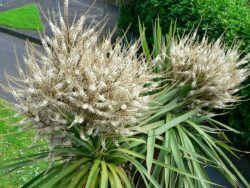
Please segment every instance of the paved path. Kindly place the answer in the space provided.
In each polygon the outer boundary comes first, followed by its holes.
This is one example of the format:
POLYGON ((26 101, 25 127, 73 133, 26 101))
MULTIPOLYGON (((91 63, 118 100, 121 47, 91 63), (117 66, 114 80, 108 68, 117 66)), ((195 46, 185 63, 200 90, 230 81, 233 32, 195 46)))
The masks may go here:
MULTIPOLYGON (((104 16, 107 16, 108 20, 105 30, 106 31, 115 27, 118 13, 118 8, 112 5, 108 5, 104 3, 101 2, 105 0, 96 0, 96 2, 90 11, 88 15, 90 22, 93 18, 97 22, 103 19, 104 16)), ((61 11, 63 8, 63 4, 64 0, 9 0, 9 3, 5 4, 4 6, 0 6, 0 11, 2 11, 9 10, 14 8, 23 6, 27 4, 34 3, 36 3, 40 5, 42 10, 45 12, 48 10, 53 10, 57 11, 58 9, 58 3, 60 6, 61 11)), ((69 20, 72 21, 76 12, 78 16, 79 15, 84 14, 93 4, 94 0, 70 0, 69 3, 69 20)), ((28 31, 18 30, 12 29, 14 30, 36 38, 39 38, 38 33, 35 31, 28 31)), ((47 34, 51 34, 51 32, 46 21, 45 20, 44 16, 41 14, 43 22, 45 26, 46 32, 47 34)))
MULTIPOLYGON (((4 75, 4 71, 13 75, 17 75, 16 66, 15 68, 16 60, 14 50, 14 46, 16 49, 17 55, 21 61, 22 65, 23 64, 22 57, 24 55, 25 49, 24 47, 25 43, 22 39, 16 38, 7 34, 1 33, 0 34, 0 82, 1 84, 5 84, 6 82, 4 75)), ((0 97, 4 97, 3 98, 8 100, 12 100, 12 99, 9 95, 5 94, 0 88, 0 97)))

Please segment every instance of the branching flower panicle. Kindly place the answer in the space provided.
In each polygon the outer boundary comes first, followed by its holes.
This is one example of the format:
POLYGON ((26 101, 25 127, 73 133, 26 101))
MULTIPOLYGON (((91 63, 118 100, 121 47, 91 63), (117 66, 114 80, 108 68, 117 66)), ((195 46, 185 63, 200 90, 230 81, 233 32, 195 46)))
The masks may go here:
MULTIPOLYGON (((35 122, 39 124, 43 128, 47 128, 50 133, 53 130, 57 131, 61 130, 64 131, 76 124, 80 124, 85 134, 96 134, 100 133, 104 135, 133 135, 136 131, 134 125, 138 122, 138 118, 148 110, 148 104, 152 97, 144 94, 147 92, 153 90, 157 87, 157 83, 151 80, 157 75, 152 74, 151 69, 142 56, 138 57, 139 41, 128 47, 123 44, 122 40, 117 40, 114 44, 111 42, 112 34, 110 34, 102 40, 99 40, 102 27, 98 24, 86 25, 86 15, 81 16, 79 20, 70 25, 68 22, 68 4, 65 0, 64 16, 59 11, 59 22, 48 20, 53 36, 51 37, 45 35, 41 38, 44 50, 43 54, 30 43, 27 43, 27 54, 24 60, 28 71, 24 71, 18 64, 18 70, 21 77, 15 78, 9 75, 5 75, 9 81, 8 87, 4 87, 5 90, 13 95, 18 103, 17 106, 21 113, 29 116, 35 122)), ((104 24, 105 20, 100 23, 104 24)))
POLYGON ((238 92, 240 84, 249 76, 249 70, 246 64, 248 62, 247 57, 241 58, 237 50, 237 45, 229 49, 226 49, 221 38, 212 43, 208 42, 208 38, 205 36, 199 43, 196 37, 196 33, 185 36, 179 40, 173 40, 170 49, 170 56, 172 73, 171 73, 173 80, 181 83, 181 85, 188 85, 192 88, 187 97, 196 104, 217 108, 224 108, 229 106, 238 100, 240 98, 235 94, 238 92))

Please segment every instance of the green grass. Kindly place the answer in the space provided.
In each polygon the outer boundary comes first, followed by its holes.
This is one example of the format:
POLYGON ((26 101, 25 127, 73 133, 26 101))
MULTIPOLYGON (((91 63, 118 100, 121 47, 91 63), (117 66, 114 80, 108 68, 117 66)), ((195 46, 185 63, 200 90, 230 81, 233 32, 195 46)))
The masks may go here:
POLYGON ((34 3, 25 6, 10 10, 4 11, 5 12, 0 12, 0 25, 17 29, 32 30, 43 30, 44 28, 43 23, 42 23, 38 7, 36 7, 38 6, 34 3))
MULTIPOLYGON (((19 120, 17 119, 13 119, 13 118, 10 120, 0 120, 0 166, 1 164, 5 164, 7 163, 3 161, 10 159, 21 156, 28 153, 32 153, 31 152, 24 149, 28 148, 32 143, 32 138, 34 137, 34 133, 31 131, 17 133, 17 128, 12 127, 12 125, 19 120)), ((14 172, 3 177, 0 177, 0 188, 17 188, 21 186, 24 182, 30 179, 40 172, 42 168, 43 169, 46 168, 47 164, 39 164, 39 165, 27 167, 14 172)), ((8 105, 7 103, 0 99, 0 119, 4 117, 8 117, 9 116, 14 114, 11 110, 7 110, 3 108, 3 105, 8 105)))

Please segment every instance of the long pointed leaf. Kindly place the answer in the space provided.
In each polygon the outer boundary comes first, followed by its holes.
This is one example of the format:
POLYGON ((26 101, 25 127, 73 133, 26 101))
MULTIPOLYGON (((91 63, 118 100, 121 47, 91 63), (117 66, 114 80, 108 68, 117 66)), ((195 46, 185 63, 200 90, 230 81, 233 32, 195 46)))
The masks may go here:
POLYGON ((108 188, 108 172, 106 163, 103 161, 101 161, 101 181, 100 188, 108 188))
POLYGON ((94 181, 93 178, 95 177, 99 170, 99 166, 101 161, 99 160, 95 160, 93 165, 90 171, 86 185, 86 188, 92 188, 91 185, 92 185, 92 181, 94 181))
POLYGON ((148 173, 149 176, 151 171, 154 155, 154 151, 155 145, 154 147, 155 141, 155 132, 154 130, 150 130, 148 135, 147 144, 147 149, 146 162, 148 173))
POLYGON ((163 133, 173 127, 174 127, 179 124, 185 121, 190 118, 197 113, 197 109, 196 109, 194 110, 193 110, 189 112, 187 112, 187 113, 180 116, 172 119, 171 121, 160 127, 156 129, 155 134, 158 135, 162 134, 163 133))

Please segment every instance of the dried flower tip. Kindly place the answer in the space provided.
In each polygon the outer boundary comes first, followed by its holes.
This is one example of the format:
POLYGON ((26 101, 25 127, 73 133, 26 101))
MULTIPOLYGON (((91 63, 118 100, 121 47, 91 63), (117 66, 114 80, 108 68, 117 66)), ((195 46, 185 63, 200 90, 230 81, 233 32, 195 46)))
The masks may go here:
POLYGON ((196 38, 196 33, 185 36, 179 40, 173 40, 173 41, 170 47, 171 73, 171 79, 175 82, 179 82, 181 86, 187 85, 191 86, 191 90, 188 95, 189 99, 190 100, 195 103, 199 100, 199 105, 217 108, 224 108, 229 105, 238 101, 237 95, 235 95, 239 86, 249 75, 249 70, 246 65, 248 56, 241 58, 236 46, 229 49, 226 49, 220 37, 215 43, 209 43, 207 38, 205 35, 201 43, 196 38))
MULTIPOLYGON (((16 99, 22 110, 29 117, 33 117, 37 115, 36 120, 43 124, 42 129, 37 125, 39 131, 43 131, 52 134, 56 131, 53 127, 60 127, 60 130, 66 130, 76 124, 93 136, 100 134, 107 136, 128 135, 136 134, 135 127, 139 120, 139 114, 145 114, 148 109, 148 104, 153 98, 145 95, 148 91, 152 91, 158 86, 158 82, 153 84, 159 75, 153 73, 149 64, 145 62, 144 58, 138 55, 138 51, 140 44, 137 42, 130 46, 125 46, 121 39, 113 43, 111 35, 105 36, 103 40, 99 40, 101 31, 97 25, 93 24, 90 26, 85 25, 87 15, 82 15, 80 19, 72 24, 68 23, 68 1, 66 1, 64 7, 64 15, 59 14, 59 22, 48 21, 52 32, 52 36, 44 36, 41 38, 44 50, 41 52, 33 45, 27 42, 27 53, 25 58, 25 62, 27 71, 21 70, 23 73, 21 78, 8 77, 10 82, 8 89, 16 99), (22 87, 15 88, 21 83, 23 83, 22 87), (16 80, 22 81, 17 83, 16 80), (69 126, 68 122, 72 122, 69 126), (92 126, 93 131, 90 131, 92 126)), ((81 136, 86 139, 85 133, 81 136)))

